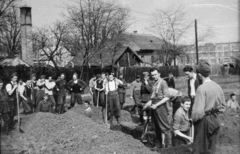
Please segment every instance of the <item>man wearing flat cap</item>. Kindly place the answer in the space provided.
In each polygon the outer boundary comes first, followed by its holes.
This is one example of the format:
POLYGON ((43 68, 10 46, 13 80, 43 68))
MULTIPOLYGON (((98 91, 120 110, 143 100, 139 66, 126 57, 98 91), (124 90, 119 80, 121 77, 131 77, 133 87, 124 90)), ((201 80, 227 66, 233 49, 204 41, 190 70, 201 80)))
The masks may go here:
POLYGON ((202 79, 203 83, 198 88, 196 92, 196 96, 194 102, 192 113, 192 118, 194 123, 195 129, 195 135, 193 147, 193 153, 196 154, 214 154, 216 150, 216 146, 217 136, 220 128, 219 119, 218 121, 219 113, 225 112, 225 107, 226 105, 223 91, 221 87, 216 83, 210 79, 209 74, 210 76, 210 67, 209 63, 203 60, 200 60, 199 64, 197 67, 197 71, 200 76, 202 79))

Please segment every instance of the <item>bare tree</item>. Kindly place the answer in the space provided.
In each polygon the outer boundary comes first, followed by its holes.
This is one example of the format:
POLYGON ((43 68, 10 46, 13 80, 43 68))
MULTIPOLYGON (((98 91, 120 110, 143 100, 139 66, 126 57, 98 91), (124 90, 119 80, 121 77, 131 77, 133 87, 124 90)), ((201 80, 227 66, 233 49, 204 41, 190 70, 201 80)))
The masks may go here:
POLYGON ((1 0, 0 3, 0 18, 4 17, 7 13, 9 10, 10 8, 11 10, 11 6, 15 5, 15 2, 18 0, 1 0))
POLYGON ((75 50, 75 53, 81 54, 83 58, 82 65, 88 65, 89 60, 98 52, 104 52, 108 48, 112 49, 112 51, 117 47, 116 44, 121 40, 120 37, 123 32, 127 29, 128 25, 127 20, 129 16, 129 10, 119 5, 115 1, 93 0, 79 0, 75 6, 69 6, 68 11, 67 19, 71 26, 71 33, 66 44, 71 51, 75 50))
MULTIPOLYGON (((154 33, 159 36, 162 40, 163 42, 161 50, 158 51, 159 56, 159 60, 164 64, 168 64, 170 65, 172 61, 174 61, 174 65, 176 65, 176 58, 179 57, 183 56, 186 54, 185 50, 185 46, 181 44, 182 41, 188 33, 191 27, 192 29, 193 25, 193 22, 190 22, 186 20, 188 16, 184 9, 184 7, 180 6, 172 6, 166 9, 159 9, 153 12, 152 15, 152 19, 150 25, 150 31, 154 33)), ((209 29, 199 37, 199 41, 203 41, 205 39, 210 36, 211 29, 209 29)))
POLYGON ((48 60, 49 62, 50 60, 58 71, 58 66, 56 58, 58 56, 60 56, 65 53, 63 53, 63 38, 68 34, 67 25, 61 22, 56 22, 52 27, 46 28, 41 28, 36 30, 36 32, 34 32, 32 36, 33 38, 33 48, 34 52, 38 54, 41 52, 45 55, 48 60))
POLYGON ((21 45, 20 34, 20 24, 18 18, 19 15, 17 9, 18 9, 15 3, 16 0, 2 0, 0 3, 0 50, 1 50, 6 53, 9 57, 12 57, 19 53, 21 48, 20 43, 21 45))

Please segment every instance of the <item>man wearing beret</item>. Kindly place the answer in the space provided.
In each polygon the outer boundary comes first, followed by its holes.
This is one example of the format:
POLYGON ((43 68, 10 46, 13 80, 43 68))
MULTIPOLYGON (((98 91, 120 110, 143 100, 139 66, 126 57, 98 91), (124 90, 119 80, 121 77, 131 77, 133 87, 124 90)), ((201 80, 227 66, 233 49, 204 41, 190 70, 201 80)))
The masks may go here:
POLYGON ((225 107, 226 105, 223 91, 221 87, 216 83, 210 79, 209 74, 210 76, 210 66, 207 61, 201 60, 200 61, 198 67, 197 65, 197 70, 203 82, 198 88, 196 92, 196 96, 194 102, 192 113, 192 117, 195 127, 195 135, 193 149, 193 153, 196 154, 214 154, 216 150, 216 146, 217 136, 220 128, 219 119, 219 113, 221 113, 225 111, 225 107))

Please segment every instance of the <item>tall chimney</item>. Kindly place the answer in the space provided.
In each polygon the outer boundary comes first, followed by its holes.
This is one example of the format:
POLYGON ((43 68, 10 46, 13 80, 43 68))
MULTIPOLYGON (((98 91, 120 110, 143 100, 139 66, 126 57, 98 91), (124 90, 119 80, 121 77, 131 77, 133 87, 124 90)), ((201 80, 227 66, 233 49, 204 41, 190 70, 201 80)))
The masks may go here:
POLYGON ((32 42, 32 22, 31 11, 31 7, 30 7, 25 6, 20 8, 20 12, 21 28, 21 49, 22 53, 21 56, 22 60, 26 62, 31 65, 33 64, 33 60, 34 56, 32 42))

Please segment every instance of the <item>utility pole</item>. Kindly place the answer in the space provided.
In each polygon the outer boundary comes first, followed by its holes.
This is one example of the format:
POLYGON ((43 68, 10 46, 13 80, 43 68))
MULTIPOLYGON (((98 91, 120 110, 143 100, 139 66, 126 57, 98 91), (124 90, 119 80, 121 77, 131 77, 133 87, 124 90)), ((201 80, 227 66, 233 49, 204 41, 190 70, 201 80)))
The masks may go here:
POLYGON ((198 51, 198 42, 197 29, 197 21, 195 18, 195 39, 196 53, 196 63, 197 65, 199 60, 198 51))

